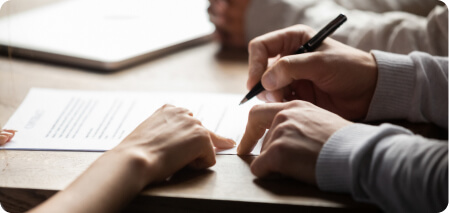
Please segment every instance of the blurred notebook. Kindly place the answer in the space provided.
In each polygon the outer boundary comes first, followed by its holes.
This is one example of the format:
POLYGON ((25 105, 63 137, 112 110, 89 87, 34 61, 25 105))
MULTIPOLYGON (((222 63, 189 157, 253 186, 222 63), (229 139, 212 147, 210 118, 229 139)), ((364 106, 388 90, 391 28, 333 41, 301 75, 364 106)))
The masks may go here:
POLYGON ((209 40, 214 28, 208 19, 207 10, 208 0, 163 0, 159 1, 151 0, 64 0, 44 5, 15 14, 4 16, 9 12, 2 9, 0 20, 0 49, 5 53, 8 48, 13 55, 106 71, 116 70, 171 52, 209 40))

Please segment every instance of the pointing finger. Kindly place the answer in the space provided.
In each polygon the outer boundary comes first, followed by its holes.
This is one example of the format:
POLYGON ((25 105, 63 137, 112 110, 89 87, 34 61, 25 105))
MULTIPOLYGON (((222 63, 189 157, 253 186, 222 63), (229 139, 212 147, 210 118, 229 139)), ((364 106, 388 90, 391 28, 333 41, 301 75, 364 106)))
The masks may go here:
POLYGON ((246 130, 240 143, 237 149, 237 153, 241 155, 247 154, 251 152, 257 143, 259 139, 263 136, 266 130, 270 127, 275 116, 279 111, 283 110, 287 106, 283 103, 270 103, 266 104, 262 104, 254 106, 251 110, 249 114, 246 130))

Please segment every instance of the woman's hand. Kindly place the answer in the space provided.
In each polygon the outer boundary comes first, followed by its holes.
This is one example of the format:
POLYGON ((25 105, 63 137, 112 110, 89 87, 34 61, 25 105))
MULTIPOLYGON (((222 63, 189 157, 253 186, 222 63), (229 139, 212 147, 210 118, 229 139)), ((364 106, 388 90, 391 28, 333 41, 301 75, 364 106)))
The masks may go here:
POLYGON ((66 189, 58 193, 43 204, 37 207, 33 212, 116 212, 122 208, 148 184, 164 180, 180 169, 188 165, 196 169, 206 168, 215 165, 215 157, 214 146, 222 149, 235 147, 235 142, 214 134, 201 125, 200 121, 192 117, 192 113, 186 109, 167 105, 158 109, 155 113, 142 123, 117 146, 104 154, 98 159, 79 177, 66 189))
POLYGON ((247 84, 249 90, 260 80, 266 91, 258 95, 259 98, 268 102, 277 102, 295 100, 305 100, 325 109, 338 114, 347 119, 356 120, 363 119, 366 115, 377 83, 377 66, 374 57, 370 54, 345 45, 330 38, 325 39, 321 45, 316 51, 297 55, 290 55, 317 33, 306 25, 297 25, 281 30, 275 31, 253 39, 249 45, 249 76, 247 84), (268 60, 274 57, 278 58, 269 66, 268 60))
POLYGON ((200 121, 193 117, 191 112, 186 109, 167 105, 159 109, 150 117, 141 124, 115 148, 111 151, 118 156, 130 156, 142 161, 146 168, 143 169, 149 173, 142 176, 149 178, 145 182, 147 183, 164 180, 178 170, 187 165, 196 169, 202 169, 215 165, 215 156, 214 147, 225 149, 234 147, 236 143, 232 139, 227 139, 217 135, 203 127, 200 121))
POLYGON ((2 146, 11 140, 14 136, 17 131, 15 130, 2 129, 0 132, 0 146, 2 146))

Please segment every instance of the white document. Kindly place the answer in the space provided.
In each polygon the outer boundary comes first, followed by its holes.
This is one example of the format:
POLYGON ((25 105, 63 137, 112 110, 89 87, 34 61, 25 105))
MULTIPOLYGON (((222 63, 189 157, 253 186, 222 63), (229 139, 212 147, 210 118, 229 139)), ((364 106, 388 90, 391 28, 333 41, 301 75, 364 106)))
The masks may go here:
MULTIPOLYGON (((199 93, 179 93, 102 91, 62 90, 33 88, 20 106, 6 124, 5 128, 18 130, 15 137, 8 143, 0 149, 29 150, 59 150, 94 151, 105 151, 113 148, 119 143, 143 121, 164 104, 170 104, 189 109, 197 119, 199 119, 206 128, 222 136, 230 138, 239 143, 245 130, 248 117, 248 113, 252 106, 261 102, 252 100, 243 105, 238 105, 243 95, 199 93)), ((236 148, 225 150, 217 150, 217 154, 236 154, 236 148)), ((260 141, 251 154, 256 155, 260 153, 260 141)))

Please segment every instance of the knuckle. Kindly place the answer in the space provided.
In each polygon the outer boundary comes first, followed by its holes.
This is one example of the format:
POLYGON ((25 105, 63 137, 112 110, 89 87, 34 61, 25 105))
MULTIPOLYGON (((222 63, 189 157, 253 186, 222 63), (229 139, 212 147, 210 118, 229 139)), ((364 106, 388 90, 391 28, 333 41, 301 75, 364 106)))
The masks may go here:
POLYGON ((189 119, 189 125, 193 126, 195 128, 202 129, 206 130, 205 129, 202 125, 201 121, 200 121, 197 119, 193 118, 189 116, 188 117, 187 119, 189 119))
POLYGON ((195 125, 200 126, 202 128, 204 128, 202 125, 201 121, 197 119, 190 116, 188 116, 188 117, 194 126, 195 125))
POLYGON ((287 107, 289 109, 294 108, 301 107, 301 103, 302 105, 301 101, 297 100, 293 100, 293 101, 288 102, 287 107))
POLYGON ((278 60, 276 64, 276 68, 281 70, 284 71, 289 69, 291 64, 291 62, 289 58, 289 57, 285 56, 287 57, 283 57, 278 60))
POLYGON ((273 131, 273 136, 271 136, 275 139, 279 138, 286 134, 287 130, 284 126, 283 122, 282 124, 279 124, 278 127, 277 125, 273 131))
POLYGON ((209 137, 209 134, 207 130, 202 126, 198 124, 196 124, 192 126, 192 134, 193 138, 200 139, 204 139, 209 137))
POLYGON ((249 117, 255 116, 257 114, 262 111, 264 107, 263 106, 262 104, 258 104, 260 105, 256 105, 251 108, 249 112, 249 117))
POLYGON ((254 48, 258 45, 257 43, 259 42, 258 39, 259 38, 255 38, 253 39, 249 42, 248 46, 250 50, 254 48))
POLYGON ((286 144, 281 141, 276 141, 270 146, 270 150, 276 157, 276 155, 278 156, 282 156, 282 155, 287 148, 286 144))
POLYGON ((257 37, 255 38, 250 41, 248 45, 248 49, 250 54, 255 52, 256 50, 260 49, 262 44, 263 40, 261 37, 257 37))
POLYGON ((190 127, 195 131, 197 127, 195 126, 201 126, 199 121, 196 119, 190 116, 182 116, 181 118, 183 121, 183 125, 186 127, 190 127))
POLYGON ((179 110, 181 112, 185 112, 189 111, 189 110, 183 107, 176 107, 178 111, 179 110))
POLYGON ((328 58, 326 53, 321 51, 314 51, 316 52, 312 52, 307 59, 308 59, 309 63, 318 64, 316 65, 320 64, 322 65, 326 63, 327 58, 328 58))
POLYGON ((164 109, 174 107, 173 105, 169 104, 165 104, 161 107, 164 109))
POLYGON ((283 137, 290 134, 291 136, 292 131, 296 131, 297 128, 294 122, 292 121, 284 121, 275 127, 273 131, 273 137, 275 140, 283 137))
POLYGON ((270 147, 267 151, 270 156, 271 160, 274 165, 272 166, 279 168, 279 165, 283 165, 283 164, 285 153, 286 152, 288 148, 287 144, 284 143, 279 141, 275 141, 270 147))
POLYGON ((287 110, 283 110, 279 112, 278 112, 275 117, 274 120, 279 123, 283 122, 287 120, 288 120, 289 116, 287 112, 285 111, 287 110))
POLYGON ((301 100, 295 100, 288 103, 288 108, 299 108, 309 106, 310 104, 309 102, 301 100))
POLYGON ((286 121, 282 123, 277 126, 278 131, 281 131, 282 135, 283 135, 288 131, 295 129, 295 125, 294 122, 290 121, 286 121))
POLYGON ((176 107, 175 110, 175 112, 181 114, 185 114, 191 112, 187 109, 182 107, 176 107))
POLYGON ((166 113, 171 114, 172 114, 176 112, 176 107, 172 105, 168 104, 164 104, 160 109, 163 113, 168 114, 166 113))

